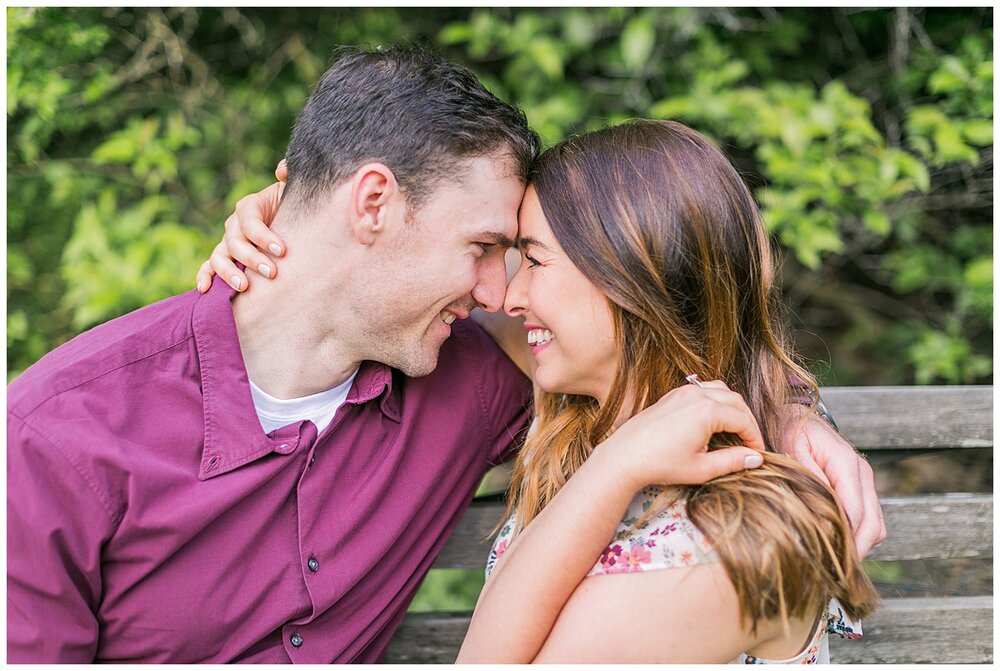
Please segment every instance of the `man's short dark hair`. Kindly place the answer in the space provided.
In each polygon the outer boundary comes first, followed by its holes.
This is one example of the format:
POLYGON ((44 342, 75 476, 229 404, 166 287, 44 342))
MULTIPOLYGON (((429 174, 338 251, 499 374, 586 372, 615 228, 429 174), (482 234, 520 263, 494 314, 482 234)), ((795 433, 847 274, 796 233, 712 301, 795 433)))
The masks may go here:
POLYGON ((384 163, 392 170, 411 208, 418 209, 440 179, 455 174, 464 159, 495 154, 509 158, 516 176, 526 183, 539 149, 539 136, 529 128, 523 112, 488 92, 471 71, 424 48, 412 46, 394 46, 378 49, 349 47, 338 50, 336 63, 321 77, 296 120, 286 157, 289 173, 284 199, 303 205, 341 184, 359 167, 370 160, 384 163))

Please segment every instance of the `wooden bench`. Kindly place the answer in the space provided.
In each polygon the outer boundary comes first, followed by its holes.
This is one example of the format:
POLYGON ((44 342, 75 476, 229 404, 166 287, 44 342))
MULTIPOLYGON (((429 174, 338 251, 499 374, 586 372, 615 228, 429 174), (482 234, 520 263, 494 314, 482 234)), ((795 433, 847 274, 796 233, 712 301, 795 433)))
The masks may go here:
MULTIPOLYGON (((849 387, 823 389, 822 396, 846 437, 875 464, 915 454, 945 449, 992 448, 992 386, 968 387, 849 387)), ((885 599, 880 607, 864 624, 864 637, 854 642, 833 637, 830 656, 835 663, 990 663, 993 659, 993 594, 976 595, 885 599)), ((871 551, 868 559, 884 561, 973 558, 992 559, 992 494, 949 493, 882 498, 889 539, 871 551)), ((470 620, 470 613, 409 613, 392 640, 384 661, 392 663, 453 663, 470 620)), ((491 542, 482 540, 504 512, 500 502, 476 502, 472 504, 435 563, 435 568, 482 568, 491 542)))

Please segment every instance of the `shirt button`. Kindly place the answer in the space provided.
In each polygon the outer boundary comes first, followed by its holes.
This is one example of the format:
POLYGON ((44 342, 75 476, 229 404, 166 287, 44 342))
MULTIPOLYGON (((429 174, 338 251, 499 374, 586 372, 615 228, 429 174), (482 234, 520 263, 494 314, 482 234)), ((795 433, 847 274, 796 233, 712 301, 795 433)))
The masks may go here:
POLYGON ((296 633, 291 635, 290 642, 293 647, 298 648, 303 645, 303 638, 298 634, 296 633))
POLYGON ((314 572, 318 571, 319 565, 318 560, 314 557, 310 557, 308 560, 307 565, 310 571, 314 572))
POLYGON ((311 457, 309 462, 308 464, 310 467, 314 465, 315 461, 315 456, 311 457))

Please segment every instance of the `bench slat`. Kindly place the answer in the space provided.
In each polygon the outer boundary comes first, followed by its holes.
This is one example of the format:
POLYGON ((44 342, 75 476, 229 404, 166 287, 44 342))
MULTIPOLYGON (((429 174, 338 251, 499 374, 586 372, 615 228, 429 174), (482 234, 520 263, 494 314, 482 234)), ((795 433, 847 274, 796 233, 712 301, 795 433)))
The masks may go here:
MULTIPOLYGON (((993 556, 992 528, 992 494, 935 494, 909 497, 885 497, 882 501, 888 532, 888 539, 869 554, 868 559, 885 561, 898 560, 964 558, 989 558, 993 556)), ((476 503, 469 508, 435 563, 434 568, 484 568, 491 541, 483 540, 502 515, 504 508, 500 503, 476 503)))
POLYGON ((993 596, 965 597, 915 598, 886 600, 878 611, 863 623, 864 636, 860 640, 850 641, 834 637, 831 641, 831 661, 838 663, 993 663, 993 596))
POLYGON ((471 619, 471 613, 430 612, 432 613, 407 613, 390 642, 382 663, 399 664, 450 664, 454 663, 471 619))
MULTIPOLYGON (((922 598, 885 600, 879 610, 863 623, 864 635, 861 640, 849 641, 834 636, 831 641, 831 660, 838 663, 989 663, 993 661, 992 610, 992 595, 955 598, 922 598)), ((453 663, 471 619, 468 613, 411 613, 406 616, 388 648, 384 661, 390 663, 453 663)))
POLYGON ((888 538, 869 553, 868 559, 885 561, 900 560, 966 558, 993 558, 993 496, 989 494, 948 493, 930 495, 899 497, 886 497, 881 501, 886 521, 888 538))
POLYGON ((902 386, 898 387, 828 387, 821 389, 821 395, 842 432, 857 448, 865 450, 993 447, 992 419, 993 386, 902 386))

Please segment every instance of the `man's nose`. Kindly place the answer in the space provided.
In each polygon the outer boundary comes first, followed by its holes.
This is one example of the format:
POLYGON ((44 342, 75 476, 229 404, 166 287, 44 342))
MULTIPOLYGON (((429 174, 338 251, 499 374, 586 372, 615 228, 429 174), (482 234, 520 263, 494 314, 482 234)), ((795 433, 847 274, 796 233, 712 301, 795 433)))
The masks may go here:
POLYGON ((472 292, 472 297, 485 312, 496 312, 504 307, 506 288, 506 272, 502 256, 496 260, 483 265, 477 283, 472 292))

